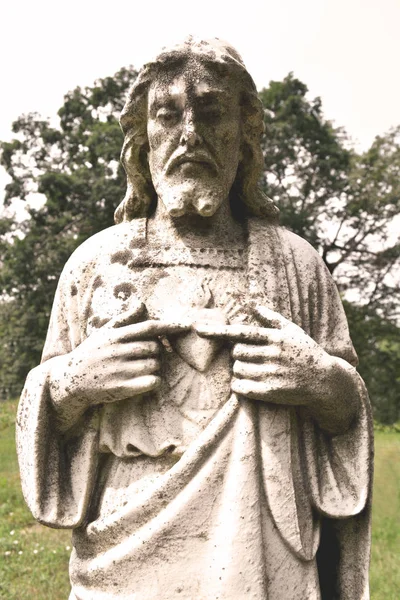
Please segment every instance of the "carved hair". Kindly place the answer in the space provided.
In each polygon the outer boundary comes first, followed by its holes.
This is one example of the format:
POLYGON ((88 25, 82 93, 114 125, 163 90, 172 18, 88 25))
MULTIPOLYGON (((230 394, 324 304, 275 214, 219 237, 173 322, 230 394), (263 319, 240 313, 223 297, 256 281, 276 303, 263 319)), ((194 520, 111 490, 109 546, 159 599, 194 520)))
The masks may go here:
POLYGON ((144 66, 130 90, 127 101, 121 114, 120 123, 125 137, 121 155, 121 161, 127 176, 127 189, 125 197, 115 211, 115 222, 129 221, 135 218, 147 216, 157 200, 148 165, 147 155, 149 150, 147 134, 147 98, 150 85, 158 77, 165 77, 165 73, 178 72, 194 60, 231 78, 233 87, 240 90, 241 96, 242 140, 242 157, 230 195, 232 210, 236 213, 264 217, 276 222, 279 211, 273 203, 261 190, 258 185, 263 167, 263 156, 260 141, 264 129, 263 118, 263 108, 254 83, 246 69, 240 56, 234 48, 216 38, 209 41, 197 41, 190 36, 184 43, 164 51, 153 61, 144 66))

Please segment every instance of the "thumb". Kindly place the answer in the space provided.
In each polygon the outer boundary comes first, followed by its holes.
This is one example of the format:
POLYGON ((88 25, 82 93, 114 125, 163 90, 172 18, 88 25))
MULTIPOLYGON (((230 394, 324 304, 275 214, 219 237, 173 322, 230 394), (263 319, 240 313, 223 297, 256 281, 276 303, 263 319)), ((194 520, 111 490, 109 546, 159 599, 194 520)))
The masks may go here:
POLYGON ((144 319, 146 312, 146 308, 144 304, 136 300, 129 309, 124 312, 117 315, 108 322, 106 326, 110 328, 118 328, 137 323, 144 319))
POLYGON ((279 313, 274 311, 267 307, 259 305, 253 305, 252 310, 253 314, 258 318, 263 326, 276 329, 281 329, 291 324, 291 322, 279 313))

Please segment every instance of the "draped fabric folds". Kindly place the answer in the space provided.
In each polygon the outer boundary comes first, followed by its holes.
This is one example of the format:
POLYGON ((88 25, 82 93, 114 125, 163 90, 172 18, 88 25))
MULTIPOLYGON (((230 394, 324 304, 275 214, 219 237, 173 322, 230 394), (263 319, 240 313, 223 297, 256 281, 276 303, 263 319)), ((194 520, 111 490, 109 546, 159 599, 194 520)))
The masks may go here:
MULTIPOLYGON (((20 402, 17 424, 17 442, 24 496, 34 516, 45 525, 74 529, 74 548, 71 560, 72 597, 78 600, 195 598, 199 600, 246 598, 280 600, 368 600, 370 502, 372 453, 371 419, 368 396, 359 377, 360 412, 351 427, 343 435, 327 436, 302 409, 252 402, 232 394, 177 459, 167 455, 175 432, 163 433, 164 415, 156 413, 151 426, 143 429, 140 399, 127 405, 131 415, 130 428, 137 428, 135 446, 153 449, 135 456, 116 457, 120 464, 138 464, 149 475, 133 483, 121 505, 107 514, 99 514, 101 486, 115 456, 101 451, 100 440, 106 430, 121 431, 127 426, 115 411, 109 420, 100 407, 90 409, 72 426, 60 423, 52 403, 49 375, 65 364, 61 358, 82 342, 87 332, 91 298, 88 291, 96 277, 105 273, 111 257, 128 249, 131 263, 141 264, 145 248, 146 224, 144 218, 113 227, 95 236, 78 249, 64 269, 56 296, 42 364, 30 372, 20 402)), ((330 354, 346 361, 346 368, 353 369, 357 359, 349 337, 346 320, 336 287, 319 256, 306 242, 282 228, 250 219, 246 272, 249 296, 295 322, 330 354)))

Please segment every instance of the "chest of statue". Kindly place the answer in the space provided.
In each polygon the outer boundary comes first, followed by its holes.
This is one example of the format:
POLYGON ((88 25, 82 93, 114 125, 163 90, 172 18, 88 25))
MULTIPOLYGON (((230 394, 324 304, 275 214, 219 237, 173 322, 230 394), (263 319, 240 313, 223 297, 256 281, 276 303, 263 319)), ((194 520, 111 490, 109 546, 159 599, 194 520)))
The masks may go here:
MULTIPOLYGON (((93 275, 86 291, 82 314, 86 316, 82 323, 84 338, 112 318, 130 310, 139 302, 145 305, 148 318, 170 322, 189 321, 193 323, 210 320, 221 323, 245 323, 248 319, 247 279, 245 257, 242 250, 153 248, 147 247, 141 251, 111 254, 109 262, 93 275)), ((191 441, 198 435, 229 397, 232 361, 229 346, 222 342, 201 338, 191 331, 171 339, 160 339, 162 362, 162 388, 156 392, 103 407, 100 449, 122 457, 142 455, 157 456, 168 450, 180 455, 191 441)))

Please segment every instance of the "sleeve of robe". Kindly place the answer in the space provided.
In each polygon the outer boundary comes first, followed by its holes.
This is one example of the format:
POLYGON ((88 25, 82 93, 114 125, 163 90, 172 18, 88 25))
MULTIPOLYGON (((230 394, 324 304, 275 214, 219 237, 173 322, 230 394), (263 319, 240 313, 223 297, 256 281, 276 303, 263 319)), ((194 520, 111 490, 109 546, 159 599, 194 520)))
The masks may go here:
POLYGON ((364 383, 356 371, 357 358, 349 336, 347 321, 337 289, 324 264, 317 264, 315 281, 311 287, 309 300, 311 305, 310 313, 315 313, 310 323, 311 335, 329 354, 340 359, 344 368, 351 372, 357 383, 359 395, 359 411, 353 423, 345 433, 334 436, 326 435, 315 423, 312 419, 306 419, 304 426, 304 438, 309 484, 313 504, 321 514, 334 518, 340 519, 358 514, 365 507, 369 493, 371 469, 371 420, 369 399, 364 383))
POLYGON ((359 393, 359 412, 350 427, 345 433, 334 436, 328 435, 310 418, 305 418, 301 427, 308 489, 313 509, 321 516, 321 536, 318 557, 322 597, 326 599, 356 600, 369 598, 368 575, 370 544, 371 503, 373 456, 373 437, 370 401, 364 383, 355 370, 358 360, 350 339, 346 316, 337 289, 327 268, 312 248, 307 250, 305 240, 292 241, 290 256, 286 256, 286 267, 289 277, 297 281, 298 295, 291 291, 291 309, 295 320, 299 323, 303 320, 303 327, 327 352, 343 361, 343 367, 351 371, 357 382, 359 393))
POLYGON ((90 409, 71 427, 67 429, 60 424, 51 401, 49 377, 49 367, 56 367, 61 376, 66 355, 81 342, 81 336, 78 309, 78 288, 75 282, 78 267, 73 256, 67 264, 60 278, 55 298, 41 364, 29 373, 20 401, 17 418, 17 447, 23 493, 26 501, 34 517, 40 522, 49 526, 61 528, 74 528, 80 525, 86 516, 97 468, 98 455, 97 448, 98 442, 97 409, 90 409))
MULTIPOLYGON (((348 430, 341 435, 330 436, 321 431, 312 419, 305 419, 303 435, 308 481, 312 504, 322 517, 321 528, 321 540, 318 556, 322 598, 354 600, 369 598, 368 572, 369 564, 373 457, 373 437, 371 407, 367 391, 361 377, 353 371, 357 380, 359 395, 359 412, 348 430)), ((318 264, 316 281, 313 286, 318 295, 318 302, 311 302, 318 315, 318 323, 313 323, 313 338, 331 354, 344 360, 343 365, 352 371, 358 362, 349 336, 347 322, 339 295, 330 275, 324 264, 318 264)))
POLYGON ((317 252, 304 240, 289 231, 254 220, 250 225, 250 249, 249 253, 250 289, 255 298, 300 326, 331 355, 343 360, 343 367, 350 370, 357 381, 359 392, 359 412, 348 430, 342 434, 334 436, 326 434, 303 410, 261 403, 259 407, 263 475, 266 494, 276 526, 287 543, 297 555, 305 560, 311 560, 317 551, 323 600, 365 600, 369 598, 368 575, 370 544, 370 512, 373 456, 372 421, 369 399, 363 382, 356 371, 357 357, 350 339, 346 316, 336 287, 329 272, 317 252))

